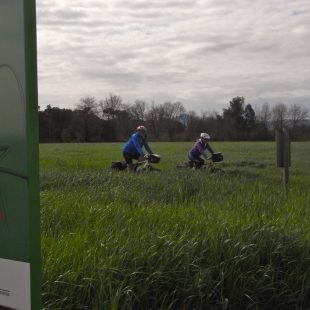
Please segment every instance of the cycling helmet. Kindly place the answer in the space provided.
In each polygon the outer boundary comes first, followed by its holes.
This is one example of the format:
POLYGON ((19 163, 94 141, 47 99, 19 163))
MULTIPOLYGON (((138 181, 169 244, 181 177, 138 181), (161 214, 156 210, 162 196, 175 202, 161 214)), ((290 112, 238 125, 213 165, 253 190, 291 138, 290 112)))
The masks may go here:
POLYGON ((209 134, 207 133, 201 133, 200 136, 200 138, 207 140, 210 140, 211 138, 209 134))
POLYGON ((146 132, 147 130, 145 126, 138 126, 137 128, 137 132, 138 131, 146 132))

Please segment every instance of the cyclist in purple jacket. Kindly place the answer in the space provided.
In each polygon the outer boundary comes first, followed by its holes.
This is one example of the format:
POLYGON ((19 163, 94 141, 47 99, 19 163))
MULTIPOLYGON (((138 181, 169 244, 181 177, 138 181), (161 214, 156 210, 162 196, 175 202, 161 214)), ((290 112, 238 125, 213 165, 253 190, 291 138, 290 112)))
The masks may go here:
POLYGON ((212 154, 215 152, 209 144, 209 140, 212 139, 208 133, 201 133, 199 138, 191 149, 188 154, 188 158, 192 161, 194 162, 196 168, 201 168, 201 167, 204 163, 204 159, 200 158, 201 154, 205 159, 207 159, 207 155, 206 150, 207 150, 212 154))

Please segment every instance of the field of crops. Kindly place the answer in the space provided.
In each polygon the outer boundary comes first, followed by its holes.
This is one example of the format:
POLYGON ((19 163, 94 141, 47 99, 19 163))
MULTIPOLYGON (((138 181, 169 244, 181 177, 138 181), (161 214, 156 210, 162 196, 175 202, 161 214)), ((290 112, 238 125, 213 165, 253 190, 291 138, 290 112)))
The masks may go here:
POLYGON ((153 149, 162 156, 159 173, 130 174, 123 172, 112 172, 109 168, 111 161, 121 159, 121 144, 53 144, 40 146, 41 190, 41 214, 43 273, 43 309, 308 309, 310 304, 310 143, 292 143, 292 166, 290 170, 290 189, 287 194, 282 183, 282 169, 275 166, 275 142, 217 142, 212 144, 216 151, 223 152, 225 160, 217 165, 225 172, 220 174, 211 174, 206 171, 177 170, 175 165, 186 160, 186 154, 191 143, 152 143, 153 149))

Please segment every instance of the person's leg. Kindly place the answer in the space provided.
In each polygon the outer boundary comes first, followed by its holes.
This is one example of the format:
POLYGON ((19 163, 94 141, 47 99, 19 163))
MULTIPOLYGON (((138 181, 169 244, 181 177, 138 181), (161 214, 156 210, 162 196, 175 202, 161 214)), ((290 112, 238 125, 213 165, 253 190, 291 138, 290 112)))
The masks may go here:
POLYGON ((133 159, 134 159, 138 161, 140 156, 139 154, 133 153, 127 153, 123 152, 123 155, 125 159, 127 166, 127 171, 130 172, 135 172, 136 168, 137 165, 133 163, 133 159))
POLYGON ((189 165, 189 167, 192 167, 190 168, 194 167, 195 163, 195 161, 193 157, 190 153, 188 153, 189 165))
POLYGON ((200 169, 204 164, 204 160, 202 158, 198 157, 197 159, 199 162, 198 166, 199 166, 200 169))
POLYGON ((132 160, 132 156, 128 153, 123 152, 123 156, 126 162, 127 166, 127 171, 130 172, 134 172, 134 166, 132 160))
POLYGON ((128 163, 127 166, 127 171, 130 172, 134 172, 135 171, 133 163, 128 163))
POLYGON ((203 167, 204 161, 202 158, 198 157, 192 156, 193 155, 189 153, 188 156, 190 160, 194 163, 194 167, 199 169, 199 167, 200 169, 202 165, 203 167))

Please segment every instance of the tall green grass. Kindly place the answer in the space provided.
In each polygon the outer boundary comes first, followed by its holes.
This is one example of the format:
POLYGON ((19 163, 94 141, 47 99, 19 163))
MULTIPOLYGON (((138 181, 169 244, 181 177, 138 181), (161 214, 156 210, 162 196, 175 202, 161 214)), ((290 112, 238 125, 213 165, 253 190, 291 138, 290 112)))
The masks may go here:
POLYGON ((205 171, 175 170, 176 164, 185 160, 189 143, 160 143, 152 146, 162 156, 161 173, 132 174, 111 172, 108 168, 111 161, 120 158, 120 144, 41 145, 41 218, 43 263, 44 267, 43 300, 45 309, 306 309, 310 307, 310 237, 309 233, 310 201, 310 176, 309 159, 310 143, 293 143, 292 148, 292 166, 290 172, 290 191, 286 192, 283 187, 281 169, 275 167, 275 151, 273 143, 213 143, 214 148, 224 153, 225 161, 217 165, 224 170, 225 174, 209 174, 205 171))

